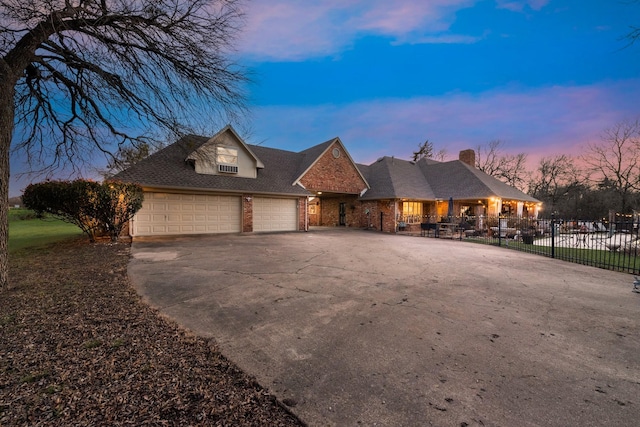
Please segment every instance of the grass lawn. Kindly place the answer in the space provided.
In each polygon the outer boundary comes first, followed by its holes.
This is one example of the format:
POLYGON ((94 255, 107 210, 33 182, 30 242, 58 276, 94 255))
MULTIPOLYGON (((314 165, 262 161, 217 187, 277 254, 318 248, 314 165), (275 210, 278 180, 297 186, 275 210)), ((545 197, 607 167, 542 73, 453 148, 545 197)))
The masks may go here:
POLYGON ((43 219, 36 218, 32 211, 25 209, 10 209, 9 214, 9 235, 8 248, 10 253, 29 247, 39 246, 48 244, 74 237, 80 236, 82 232, 77 226, 62 221, 54 217, 48 216, 43 219))
MULTIPOLYGON (((611 270, 627 272, 636 274, 640 274, 640 257, 632 255, 619 251, 580 248, 561 246, 556 246, 554 252, 554 258, 561 260, 603 268, 611 270)), ((509 249, 532 253, 544 256, 551 257, 552 252, 552 248, 549 246, 525 244, 520 241, 508 240, 503 240, 501 246, 509 249)), ((497 245, 498 239, 493 239, 471 238, 466 241, 486 244, 497 245)))

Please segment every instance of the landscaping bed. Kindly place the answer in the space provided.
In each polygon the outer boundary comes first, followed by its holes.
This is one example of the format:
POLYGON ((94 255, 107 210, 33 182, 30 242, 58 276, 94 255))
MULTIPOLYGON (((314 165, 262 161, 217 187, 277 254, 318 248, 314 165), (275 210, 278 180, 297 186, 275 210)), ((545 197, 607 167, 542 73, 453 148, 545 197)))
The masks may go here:
POLYGON ((50 246, 13 251, 10 262, 11 289, 1 294, 0 317, 0 426, 45 425, 170 425, 299 426, 303 424, 252 378, 244 373, 217 351, 215 341, 191 335, 144 304, 129 284, 126 272, 129 255, 129 243, 106 243, 88 244, 86 239, 75 239, 50 246))

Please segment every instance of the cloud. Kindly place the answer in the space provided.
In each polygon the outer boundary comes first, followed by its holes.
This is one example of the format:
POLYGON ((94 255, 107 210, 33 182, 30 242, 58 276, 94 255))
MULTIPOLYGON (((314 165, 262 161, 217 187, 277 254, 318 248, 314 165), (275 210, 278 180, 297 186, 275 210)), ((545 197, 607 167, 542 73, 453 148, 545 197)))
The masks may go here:
POLYGON ((400 43, 468 43, 474 40, 466 35, 449 34, 449 30, 455 19, 455 13, 463 8, 471 7, 477 0, 434 0, 427 2, 420 0, 406 0, 402 2, 390 2, 386 0, 353 0, 349 1, 327 0, 312 2, 299 2, 292 0, 253 0, 246 9, 247 23, 240 37, 239 50, 244 54, 259 60, 301 60, 314 57, 331 56, 351 47, 358 38, 367 35, 376 35, 389 37, 400 43))
MULTIPOLYGON (((471 44, 476 43, 483 39, 483 37, 448 34, 441 34, 443 35, 427 36, 421 37, 407 43, 414 44, 471 44)), ((393 44, 399 44, 398 42, 393 44)))
POLYGON ((555 86, 532 90, 509 87, 501 88, 476 95, 465 93, 453 93, 437 97, 419 97, 408 99, 383 99, 339 105, 326 105, 305 107, 283 106, 271 106, 256 108, 254 116, 254 135, 267 137, 265 145, 296 151, 304 149, 336 136, 340 137, 356 161, 368 163, 385 154, 407 159, 420 143, 427 139, 435 143, 437 149, 446 148, 451 158, 456 158, 460 150, 485 144, 494 139, 504 140, 507 152, 526 152, 532 160, 551 154, 576 154, 588 143, 597 142, 604 130, 623 120, 638 118, 639 112, 634 102, 640 95, 640 79, 587 86, 555 86))
POLYGON ((505 9, 516 12, 520 12, 524 10, 526 6, 533 10, 540 10, 549 3, 550 0, 496 0, 497 6, 499 8, 505 9))

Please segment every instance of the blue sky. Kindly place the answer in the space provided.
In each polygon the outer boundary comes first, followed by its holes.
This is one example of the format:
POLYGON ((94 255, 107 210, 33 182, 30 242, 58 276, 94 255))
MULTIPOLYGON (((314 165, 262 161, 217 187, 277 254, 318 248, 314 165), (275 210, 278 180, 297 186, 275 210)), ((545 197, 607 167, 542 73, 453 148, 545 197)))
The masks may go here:
POLYGON ((585 144, 598 141, 603 130, 621 121, 640 118, 640 43, 630 46, 624 38, 633 25, 640 26, 640 2, 622 0, 408 0, 391 2, 387 0, 337 1, 253 0, 247 4, 247 24, 239 42, 240 61, 254 70, 256 83, 251 88, 252 112, 250 142, 297 151, 339 135, 356 161, 368 163, 385 154, 407 159, 426 138, 455 158, 461 149, 474 148, 495 139, 503 140, 505 152, 527 152, 533 168, 541 156, 557 153, 577 154, 585 144))
MULTIPOLYGON (((246 142, 295 151, 299 151, 339 135, 356 162, 369 163, 384 155, 407 159, 426 138, 454 159, 461 149, 474 148, 496 139, 503 140, 505 153, 527 152, 532 169, 541 156, 564 153, 579 154, 586 144, 598 142, 603 131, 621 121, 640 119, 640 42, 630 46, 624 38, 633 26, 640 26, 640 2, 631 0, 247 0, 245 29, 237 38, 237 60, 252 71, 254 82, 249 88, 251 114, 246 125, 246 142)), ((13 176, 10 195, 19 194, 27 181, 13 176)))

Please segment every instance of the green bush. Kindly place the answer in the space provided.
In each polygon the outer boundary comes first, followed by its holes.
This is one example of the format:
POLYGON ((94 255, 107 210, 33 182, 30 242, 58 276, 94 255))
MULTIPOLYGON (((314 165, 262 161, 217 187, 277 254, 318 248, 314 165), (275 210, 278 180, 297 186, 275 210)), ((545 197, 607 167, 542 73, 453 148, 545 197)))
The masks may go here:
POLYGON ((110 236, 112 241, 116 241, 122 230, 127 223, 142 206, 143 198, 143 192, 140 186, 136 184, 126 183, 115 181, 107 181, 101 185, 98 191, 95 208, 95 217, 106 233, 110 236))
POLYGON ((115 242, 127 221, 142 207, 143 195, 141 187, 136 184, 125 183, 114 181, 107 181, 101 184, 93 181, 79 179, 72 181, 48 181, 29 185, 25 190, 23 196, 23 205, 39 214, 48 213, 56 216, 67 222, 77 225, 89 238, 93 242, 99 236, 108 234, 115 242))

